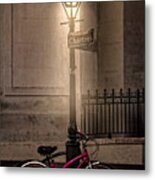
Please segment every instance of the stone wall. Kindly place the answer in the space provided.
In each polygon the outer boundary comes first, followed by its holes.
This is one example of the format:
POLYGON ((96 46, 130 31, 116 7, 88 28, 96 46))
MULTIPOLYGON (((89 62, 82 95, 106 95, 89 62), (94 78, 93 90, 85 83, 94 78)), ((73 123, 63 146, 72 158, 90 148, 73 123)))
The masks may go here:
POLYGON ((130 2, 126 1, 125 3, 124 1, 124 84, 125 88, 133 88, 131 89, 140 88, 144 88, 145 84, 145 1, 136 1, 130 2))
POLYGON ((32 4, 0 5, 0 87, 0 153, 0 159, 6 160, 35 158, 36 154, 36 147, 40 144, 59 145, 61 149, 65 149, 65 142, 67 138, 67 127, 69 119, 69 63, 67 43, 67 35, 68 29, 60 25, 60 23, 66 21, 66 17, 62 5, 59 3, 46 4, 32 4))
POLYGON ((123 38, 123 2, 102 2, 104 3, 99 3, 98 16, 98 85, 100 89, 107 88, 105 89, 110 89, 114 88, 117 89, 124 88, 124 62, 123 55, 124 51, 123 47, 124 43, 123 38))
MULTIPOLYGON (((88 89, 94 90, 97 88, 98 84, 98 55, 97 51, 93 51, 93 50, 88 48, 88 50, 81 50, 80 53, 80 67, 81 85, 81 93, 84 94, 86 93, 88 89)), ((98 11, 98 3, 92 2, 85 2, 81 4, 80 18, 84 21, 80 23, 80 30, 84 32, 85 32, 91 29, 94 29, 94 42, 98 41, 97 40, 98 22, 98 15, 97 17, 98 11)), ((95 46, 94 48, 96 48, 95 46)))
POLYGON ((137 165, 144 165, 145 161, 145 145, 144 138, 127 138, 123 137, 124 138, 101 139, 96 139, 96 141, 99 145, 99 150, 94 153, 93 155, 93 153, 96 149, 96 146, 92 145, 94 144, 93 142, 89 144, 89 148, 90 155, 92 152, 92 159, 93 158, 98 159, 105 163, 114 164, 137 165))

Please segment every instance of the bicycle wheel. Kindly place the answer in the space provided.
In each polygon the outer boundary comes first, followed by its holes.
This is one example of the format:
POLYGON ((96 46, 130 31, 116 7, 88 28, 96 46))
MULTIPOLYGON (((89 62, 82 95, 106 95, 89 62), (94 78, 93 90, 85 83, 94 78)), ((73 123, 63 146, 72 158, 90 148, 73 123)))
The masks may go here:
POLYGON ((39 161, 29 161, 25 163, 20 167, 26 168, 24 167, 28 168, 26 167, 31 168, 47 168, 47 165, 39 161))
POLYGON ((93 163, 92 164, 92 169, 112 169, 112 167, 108 164, 100 162, 95 162, 93 163))

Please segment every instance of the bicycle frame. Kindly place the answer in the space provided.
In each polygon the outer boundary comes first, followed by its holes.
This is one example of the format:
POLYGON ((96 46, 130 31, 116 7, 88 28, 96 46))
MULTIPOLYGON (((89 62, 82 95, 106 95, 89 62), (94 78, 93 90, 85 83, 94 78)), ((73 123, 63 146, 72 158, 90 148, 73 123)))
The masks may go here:
POLYGON ((67 168, 73 163, 77 161, 81 160, 81 161, 76 168, 81 168, 84 163, 88 163, 89 162, 89 158, 88 153, 89 152, 85 151, 76 157, 72 159, 68 162, 63 165, 63 168, 67 168))
MULTIPOLYGON (((85 148, 84 152, 83 152, 69 161, 65 163, 62 167, 63 168, 71 168, 71 165, 76 162, 80 160, 81 160, 77 166, 76 168, 78 169, 82 167, 82 164, 83 166, 86 162, 88 165, 89 161, 89 156, 87 151, 85 148)), ((53 162, 50 164, 50 168, 56 168, 56 164, 57 163, 53 162)))

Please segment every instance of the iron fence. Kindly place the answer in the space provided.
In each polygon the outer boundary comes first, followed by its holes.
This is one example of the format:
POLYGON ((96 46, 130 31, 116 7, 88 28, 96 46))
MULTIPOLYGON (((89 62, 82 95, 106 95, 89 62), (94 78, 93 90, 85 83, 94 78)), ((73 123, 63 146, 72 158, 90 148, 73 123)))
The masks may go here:
POLYGON ((109 93, 105 88, 103 92, 99 92, 97 89, 95 93, 88 90, 87 95, 82 95, 82 111, 81 126, 84 133, 97 137, 104 137, 121 136, 144 137, 145 115, 145 94, 144 89, 138 89, 135 91, 131 91, 131 88, 124 92, 121 88, 119 92, 117 92, 113 89, 109 93))

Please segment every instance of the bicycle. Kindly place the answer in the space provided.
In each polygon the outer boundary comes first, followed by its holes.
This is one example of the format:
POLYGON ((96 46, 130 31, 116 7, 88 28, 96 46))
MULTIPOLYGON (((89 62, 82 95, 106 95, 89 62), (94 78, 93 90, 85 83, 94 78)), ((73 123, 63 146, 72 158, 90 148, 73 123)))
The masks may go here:
MULTIPOLYGON (((81 143, 82 149, 81 147, 81 152, 80 154, 64 164, 63 164, 61 168, 72 168, 72 166, 75 162, 77 163, 76 167, 77 169, 81 168, 90 169, 111 169, 111 168, 108 164, 102 163, 98 161, 91 161, 88 153, 87 146, 88 141, 90 141, 90 140, 95 142, 97 148, 96 149, 93 153, 95 153, 98 149, 98 145, 95 140, 96 139, 91 138, 86 135, 82 134, 81 132, 77 132, 78 138, 81 143)), ((45 168, 57 168, 57 164, 54 159, 57 157, 61 156, 66 155, 66 152, 54 152, 58 149, 57 148, 55 145, 54 147, 48 146, 39 146, 37 152, 41 155, 46 157, 42 160, 41 161, 37 160, 28 160, 21 165, 20 167, 26 167, 45 168)))

